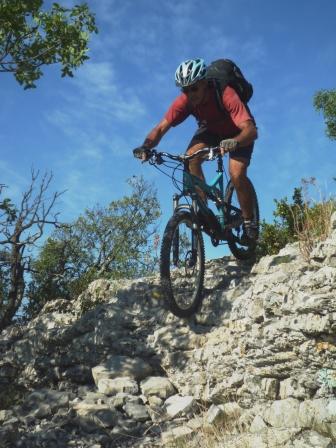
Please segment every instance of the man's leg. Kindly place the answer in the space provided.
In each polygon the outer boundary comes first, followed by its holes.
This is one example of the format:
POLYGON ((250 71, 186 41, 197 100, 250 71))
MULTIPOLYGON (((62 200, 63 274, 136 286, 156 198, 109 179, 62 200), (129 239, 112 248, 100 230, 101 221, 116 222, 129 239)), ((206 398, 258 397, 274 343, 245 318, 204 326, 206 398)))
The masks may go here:
POLYGON ((253 220, 253 194, 251 186, 247 178, 247 169, 249 164, 249 160, 245 158, 241 157, 230 158, 229 165, 229 171, 231 179, 236 190, 239 202, 242 212, 244 220, 253 220))
MULTIPOLYGON (((201 125, 193 136, 189 144, 186 152, 190 155, 201 149, 212 146, 219 145, 220 137, 209 132, 206 125, 201 125)), ((191 173, 199 178, 204 181, 205 179, 201 165, 204 160, 198 157, 189 162, 189 168, 191 173)))
MULTIPOLYGON (((197 130, 191 140, 189 144, 186 152, 190 155, 201 149, 208 147, 219 145, 220 137, 208 131, 206 125, 201 125, 197 130)), ((201 166, 204 160, 203 158, 197 157, 189 162, 189 170, 191 174, 199 178, 205 182, 205 177, 201 166)), ((207 200, 205 193, 201 189, 197 188, 198 195, 206 204, 207 200)))
MULTIPOLYGON (((204 181, 205 180, 203 171, 201 165, 203 161, 200 157, 196 157, 196 158, 190 161, 189 163, 189 167, 190 173, 198 177, 202 180, 204 181)), ((188 156, 193 154, 199 150, 204 148, 208 146, 205 143, 199 142, 188 148, 187 152, 188 156)))
MULTIPOLYGON (((205 179, 201 164, 202 164, 203 160, 199 157, 196 157, 196 158, 190 161, 189 164, 189 170, 191 174, 199 178, 203 181, 205 181, 205 179)), ((188 148, 187 152, 188 156, 203 148, 207 147, 206 143, 198 142, 188 148)), ((198 194, 201 199, 206 202, 206 196, 204 192, 196 186, 197 192, 198 194)))

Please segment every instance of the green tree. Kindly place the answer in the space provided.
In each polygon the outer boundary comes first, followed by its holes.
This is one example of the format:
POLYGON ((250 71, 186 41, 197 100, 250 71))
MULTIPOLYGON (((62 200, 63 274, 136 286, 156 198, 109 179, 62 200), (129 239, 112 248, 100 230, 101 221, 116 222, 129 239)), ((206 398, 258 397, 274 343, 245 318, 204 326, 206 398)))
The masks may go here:
POLYGON ((157 260, 156 251, 158 243, 157 236, 157 221, 160 215, 160 210, 156 190, 141 177, 129 179, 131 194, 112 202, 106 207, 98 206, 88 210, 73 223, 55 230, 52 236, 47 240, 33 265, 34 272, 29 290, 29 304, 27 310, 28 315, 34 315, 49 300, 60 298, 70 299, 81 293, 92 280, 99 278, 117 279, 122 278, 132 278, 152 273, 156 269, 157 260))
POLYGON ((62 225, 46 240, 41 249, 38 256, 31 264, 32 280, 28 287, 27 294, 27 299, 24 311, 27 318, 31 317, 37 314, 45 303, 49 300, 53 300, 57 298, 68 299, 75 297, 95 278, 95 269, 91 267, 94 260, 90 253, 83 248, 81 233, 75 225, 62 225))
POLYGON ((323 113, 326 125, 326 133, 329 138, 335 140, 336 138, 336 90, 321 90, 315 94, 314 99, 314 105, 316 110, 323 113))
POLYGON ((88 43, 90 34, 97 31, 94 17, 86 4, 76 5, 71 9, 63 7, 57 3, 53 3, 50 11, 43 10, 43 0, 0 0, 0 72, 12 72, 17 80, 25 88, 35 87, 35 83, 42 75, 41 66, 60 63, 62 76, 73 76, 73 70, 78 67, 87 59, 88 43))

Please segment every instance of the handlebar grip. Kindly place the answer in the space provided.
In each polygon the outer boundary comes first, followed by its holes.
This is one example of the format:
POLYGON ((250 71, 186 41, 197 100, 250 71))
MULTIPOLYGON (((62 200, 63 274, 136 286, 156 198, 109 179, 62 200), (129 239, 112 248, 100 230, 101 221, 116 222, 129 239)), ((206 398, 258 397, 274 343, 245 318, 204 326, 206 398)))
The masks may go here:
POLYGON ((133 150, 133 154, 135 158, 143 159, 143 156, 145 156, 145 159, 148 159, 148 157, 150 154, 150 150, 143 147, 138 147, 133 150))

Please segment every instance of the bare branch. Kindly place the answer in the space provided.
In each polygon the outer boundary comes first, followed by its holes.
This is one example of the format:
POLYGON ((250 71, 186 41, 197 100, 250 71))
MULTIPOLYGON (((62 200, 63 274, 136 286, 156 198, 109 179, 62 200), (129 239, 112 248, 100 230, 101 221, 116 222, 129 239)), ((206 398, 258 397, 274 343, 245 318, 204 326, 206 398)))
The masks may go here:
MULTIPOLYGON (((54 225, 58 224, 58 213, 51 217, 51 213, 57 199, 62 193, 57 191, 48 199, 46 195, 53 177, 51 173, 45 173, 41 179, 39 185, 37 185, 40 175, 39 171, 31 170, 31 181, 29 187, 23 194, 21 202, 12 219, 8 219, 8 215, 12 210, 6 205, 7 210, 0 217, 0 227, 2 231, 0 238, 0 245, 2 248, 0 252, 0 266, 6 267, 7 271, 7 277, 8 289, 7 294, 6 307, 3 302, 0 311, 0 329, 9 324, 22 302, 25 289, 25 273, 30 271, 31 260, 30 256, 24 255, 26 251, 33 247, 43 234, 46 225, 54 225)), ((0 192, 3 187, 4 186, 0 186, 0 192)))

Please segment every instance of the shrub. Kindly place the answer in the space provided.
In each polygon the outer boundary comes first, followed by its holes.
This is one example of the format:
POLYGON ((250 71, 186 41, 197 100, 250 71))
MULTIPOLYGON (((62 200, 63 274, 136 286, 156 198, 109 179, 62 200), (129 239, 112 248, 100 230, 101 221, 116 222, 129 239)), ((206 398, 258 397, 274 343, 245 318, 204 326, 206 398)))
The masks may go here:
POLYGON ((263 256, 277 254, 281 248, 290 243, 299 242, 301 252, 305 259, 309 260, 309 255, 315 243, 327 238, 330 232, 330 221, 332 213, 336 210, 336 201, 334 197, 326 198, 319 191, 319 200, 313 200, 309 191, 310 187, 314 187, 318 192, 318 189, 315 178, 302 179, 302 186, 293 190, 292 202, 288 202, 287 196, 279 200, 275 200, 276 208, 274 212, 275 219, 273 223, 262 222, 261 227, 260 236, 257 249, 257 258, 259 259, 263 256))

